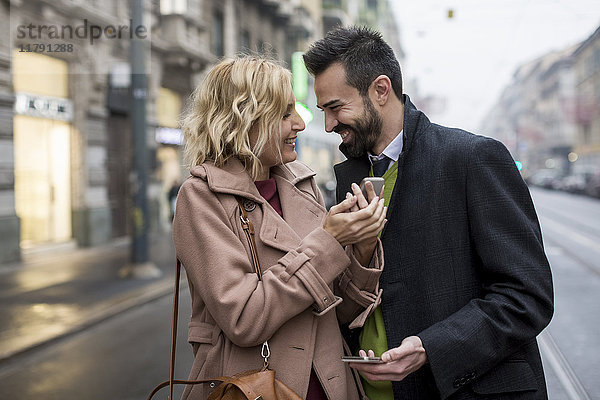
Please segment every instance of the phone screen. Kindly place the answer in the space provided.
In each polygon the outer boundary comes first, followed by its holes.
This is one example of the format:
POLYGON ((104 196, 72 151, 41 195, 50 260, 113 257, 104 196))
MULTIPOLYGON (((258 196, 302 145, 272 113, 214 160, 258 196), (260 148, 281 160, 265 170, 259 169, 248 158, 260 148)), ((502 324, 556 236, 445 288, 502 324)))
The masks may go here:
POLYGON ((350 356, 344 356, 341 358, 343 362, 352 363, 373 363, 378 364, 383 362, 380 357, 370 357, 350 356))
POLYGON ((374 191, 377 196, 379 196, 382 188, 384 186, 385 182, 386 181, 382 178, 378 177, 366 177, 361 181, 360 188, 363 193, 364 197, 368 200, 368 197, 366 191, 365 185, 367 181, 370 181, 373 185, 374 191))

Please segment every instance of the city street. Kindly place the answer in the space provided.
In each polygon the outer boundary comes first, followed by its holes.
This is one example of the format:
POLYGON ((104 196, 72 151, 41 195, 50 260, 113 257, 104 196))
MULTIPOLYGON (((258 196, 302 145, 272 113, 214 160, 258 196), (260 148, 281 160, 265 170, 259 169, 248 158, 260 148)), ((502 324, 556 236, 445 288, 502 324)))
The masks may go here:
MULTIPOLYGON (((167 379, 169 375, 170 329, 172 298, 170 294, 158 300, 130 310, 73 337, 30 355, 9 369, 0 369, 0 399, 87 400, 113 399, 118 400, 144 400, 155 385, 167 379)), ((181 294, 176 377, 186 378, 192 361, 191 348, 187 342, 187 324, 190 306, 188 290, 182 290, 181 294)), ((162 389, 155 399, 166 399, 168 389, 162 389)), ((181 388, 177 392, 176 398, 180 398, 181 388)))
POLYGON ((533 188, 532 193, 542 228, 546 251, 553 271, 555 295, 555 315, 549 326, 540 337, 540 344, 550 391, 551 399, 600 399, 600 361, 597 356, 600 349, 600 338, 597 334, 600 324, 600 200, 561 192, 533 188))
MULTIPOLYGON (((168 377, 171 300, 171 293, 131 309, 68 337, 0 364, 0 397, 21 400, 37 398, 47 400, 94 400, 98 399, 143 400, 154 385, 168 377)), ((598 358, 600 339, 597 333, 600 321, 600 200, 534 188, 532 194, 542 226, 547 253, 553 270, 556 304, 554 317, 550 325, 539 338, 548 383, 550 399, 600 399, 600 362, 598 358)), ((191 362, 191 350, 186 340, 190 302, 188 290, 184 289, 181 294, 181 302, 176 377, 185 377, 191 362)), ((161 391, 161 399, 167 396, 161 391)))

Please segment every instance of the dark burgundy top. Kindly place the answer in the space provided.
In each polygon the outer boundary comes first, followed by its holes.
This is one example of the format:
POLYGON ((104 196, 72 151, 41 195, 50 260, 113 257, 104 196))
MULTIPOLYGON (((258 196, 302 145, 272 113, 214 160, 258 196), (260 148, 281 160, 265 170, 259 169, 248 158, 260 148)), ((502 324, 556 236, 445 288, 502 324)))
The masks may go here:
MULTIPOLYGON (((255 181, 255 184, 262 197, 283 217, 281 205, 277 189, 276 183, 274 178, 269 178, 271 179, 260 181, 255 181)), ((306 400, 328 400, 314 370, 311 370, 311 374, 309 384, 306 400)))
POLYGON ((259 192, 264 199, 283 217, 281 205, 280 200, 278 194, 276 183, 274 177, 267 180, 257 181, 254 182, 259 192))

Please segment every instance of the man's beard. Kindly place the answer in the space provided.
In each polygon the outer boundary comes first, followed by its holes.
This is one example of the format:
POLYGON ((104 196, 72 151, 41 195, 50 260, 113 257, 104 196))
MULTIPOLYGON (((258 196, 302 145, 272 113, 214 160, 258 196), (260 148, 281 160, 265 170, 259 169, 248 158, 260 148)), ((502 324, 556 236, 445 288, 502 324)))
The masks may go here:
POLYGON ((365 110, 363 116, 354 121, 352 126, 339 123, 334 130, 340 132, 349 127, 354 133, 349 143, 340 143, 340 150, 348 157, 360 157, 373 148, 381 133, 382 125, 382 120, 375 109, 370 99, 366 95, 363 99, 365 110))

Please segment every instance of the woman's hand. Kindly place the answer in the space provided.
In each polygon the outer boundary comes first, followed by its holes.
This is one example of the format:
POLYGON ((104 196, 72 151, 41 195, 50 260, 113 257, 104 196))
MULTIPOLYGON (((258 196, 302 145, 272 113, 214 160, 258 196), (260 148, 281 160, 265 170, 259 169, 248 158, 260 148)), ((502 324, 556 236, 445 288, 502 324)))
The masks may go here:
MULTIPOLYGON (((377 236, 375 236, 358 242, 353 245, 353 249, 354 255, 360 264, 365 266, 369 264, 376 246, 377 244, 377 236)), ((364 196, 358 185, 353 182, 351 189, 357 199, 356 202, 350 211, 355 211, 367 207, 369 203, 368 200, 371 200, 377 196, 374 190, 373 184, 368 180, 365 185, 368 201, 364 196)), ((378 196, 383 199, 384 188, 383 186, 378 196)))
MULTIPOLYGON (((335 238, 343 246, 358 243, 367 240, 367 241, 376 243, 378 233, 380 232, 386 222, 385 218, 387 209, 384 205, 384 200, 376 196, 371 199, 370 203, 363 208, 357 211, 350 211, 359 201, 358 196, 348 193, 345 200, 331 208, 324 221, 323 228, 335 238)), ((363 201, 365 196, 360 195, 363 201)))

